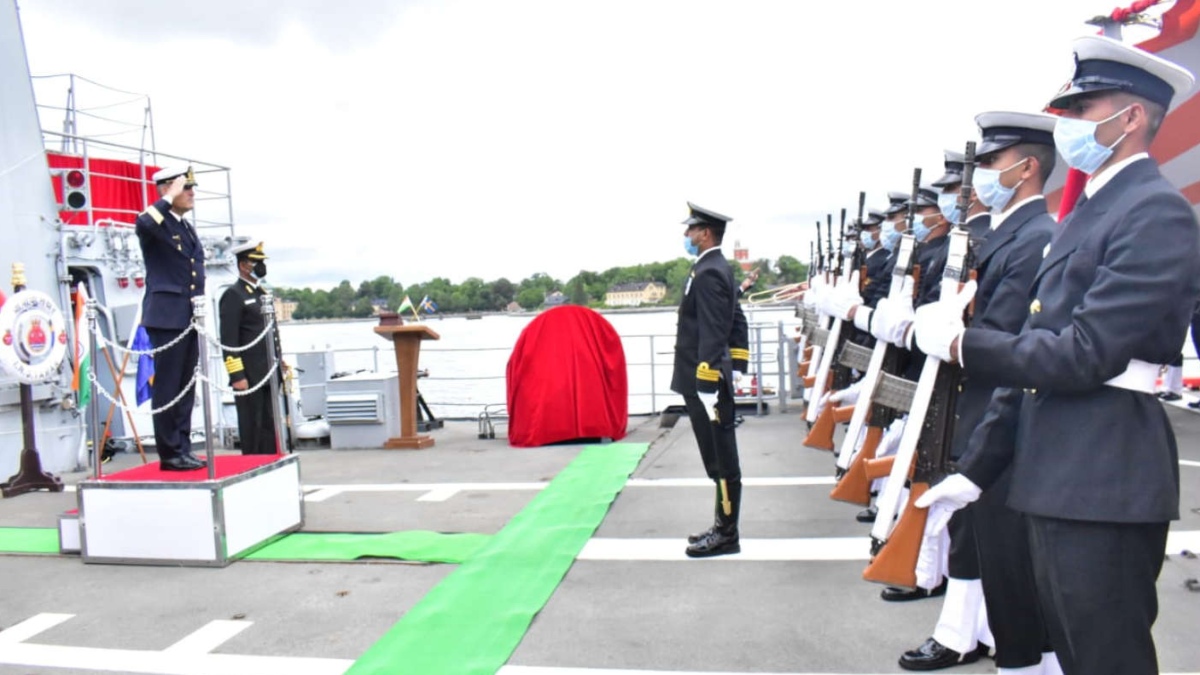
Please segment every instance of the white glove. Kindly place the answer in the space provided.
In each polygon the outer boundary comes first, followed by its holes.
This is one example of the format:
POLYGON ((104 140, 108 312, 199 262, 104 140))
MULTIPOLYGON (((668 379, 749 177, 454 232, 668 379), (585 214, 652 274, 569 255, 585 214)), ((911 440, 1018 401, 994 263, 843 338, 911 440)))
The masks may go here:
POLYGON ((902 348, 907 348, 906 335, 914 319, 914 313, 910 299, 906 295, 899 298, 884 298, 880 300, 873 314, 871 322, 871 333, 878 339, 902 348))
MULTIPOLYGON (((975 501, 980 497, 982 490, 968 478, 960 474, 952 474, 930 489, 914 502, 915 506, 919 508, 929 508, 936 505, 951 512, 958 510, 975 501)), ((946 516, 940 524, 944 531, 950 516, 946 516)))
POLYGON ((921 307, 915 314, 913 325, 916 342, 919 348, 928 355, 934 356, 944 362, 957 361, 956 355, 951 354, 951 344, 964 333, 963 314, 966 307, 972 300, 976 289, 976 281, 970 280, 958 293, 921 307))
POLYGON ((934 505, 929 511, 915 570, 917 587, 933 590, 941 583, 948 571, 948 555, 950 547, 950 539, 946 527, 953 510, 947 509, 939 505, 934 505))
POLYGON ((854 271, 849 280, 840 283, 829 292, 823 295, 821 299, 822 303, 821 307, 823 312, 838 319, 846 320, 851 310, 864 302, 858 291, 859 285, 859 271, 854 271))
POLYGON ((736 390, 736 385, 739 383, 743 376, 742 372, 734 370, 732 373, 732 381, 734 384, 736 390))
POLYGON ((718 419, 716 408, 718 393, 710 393, 698 392, 698 396, 708 414, 710 421, 716 422, 718 419))
POLYGON ((836 405, 852 405, 856 403, 859 397, 862 381, 859 380, 846 388, 832 393, 829 397, 829 403, 836 405))
POLYGON ((810 280, 808 289, 804 292, 803 303, 806 308, 816 308, 824 285, 823 276, 818 274, 810 280))

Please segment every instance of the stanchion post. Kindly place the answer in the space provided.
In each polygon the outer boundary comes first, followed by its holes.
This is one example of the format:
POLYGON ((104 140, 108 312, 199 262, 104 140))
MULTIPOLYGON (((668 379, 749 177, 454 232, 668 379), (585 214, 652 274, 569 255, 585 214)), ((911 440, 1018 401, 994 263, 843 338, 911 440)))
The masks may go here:
POLYGON ((276 440, 277 454, 283 455, 287 444, 287 437, 284 432, 283 423, 283 416, 280 403, 280 390, 279 383, 282 376, 282 370, 276 350, 276 333, 274 299, 270 292, 266 292, 260 299, 262 314, 267 325, 266 345, 271 409, 276 440))
POLYGON ((211 391, 208 381, 208 342, 205 330, 204 320, 206 315, 205 296, 196 296, 192 298, 193 310, 193 327, 196 331, 198 344, 198 365, 200 377, 196 378, 195 386, 202 386, 202 404, 204 420, 205 446, 207 465, 207 476, 209 480, 215 480, 215 462, 213 442, 211 391))
MULTIPOLYGON (((103 434, 100 419, 98 392, 94 392, 88 404, 92 442, 92 461, 94 465, 93 475, 97 479, 102 478, 103 434)), ((98 343, 97 299, 89 297, 86 304, 87 328, 90 334, 89 347, 89 360, 94 374, 98 360, 98 343)), ((119 394, 121 382, 117 381, 115 386, 119 394)), ((98 376, 95 380, 95 387, 99 389, 99 381, 98 376)))

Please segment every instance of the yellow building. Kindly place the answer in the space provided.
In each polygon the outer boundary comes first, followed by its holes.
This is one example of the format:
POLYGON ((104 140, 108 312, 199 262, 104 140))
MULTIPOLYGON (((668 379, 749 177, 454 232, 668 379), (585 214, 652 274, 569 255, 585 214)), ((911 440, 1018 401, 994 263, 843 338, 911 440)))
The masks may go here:
POLYGON ((276 322, 283 322, 290 321, 295 310, 298 304, 296 301, 288 300, 283 300, 277 296, 274 299, 276 318, 276 322))
POLYGON ((666 286, 659 282, 652 281, 648 282, 636 282, 621 284, 612 287, 605 293, 605 305, 611 307, 639 306, 645 304, 653 304, 662 300, 666 294, 666 286))

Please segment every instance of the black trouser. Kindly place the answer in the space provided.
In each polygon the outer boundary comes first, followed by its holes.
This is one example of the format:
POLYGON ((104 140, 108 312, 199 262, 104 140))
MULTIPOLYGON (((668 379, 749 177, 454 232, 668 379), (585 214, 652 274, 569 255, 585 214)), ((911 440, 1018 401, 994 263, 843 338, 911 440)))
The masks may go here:
POLYGON ((1041 661, 1042 653, 1051 650, 1037 592, 1030 553, 1026 516, 1006 506, 1012 470, 1005 472, 996 483, 969 507, 974 513, 975 534, 982 584, 991 632, 995 639, 995 663, 1000 668, 1019 668, 1033 666, 1041 661))
MULTIPOLYGON (((178 396, 183 387, 192 380, 198 360, 198 344, 196 332, 190 332, 179 343, 164 351, 154 355, 154 374, 152 398, 152 407, 156 409, 163 407, 178 396)), ((195 396, 194 385, 174 406, 153 416, 156 451, 160 459, 170 459, 191 453, 190 439, 191 420, 195 396)), ((175 329, 147 328, 147 333, 153 347, 157 349, 177 338, 182 331, 175 329)))
POLYGON ((1075 521, 1028 515, 1030 547, 1037 588, 1051 641, 1065 675, 1151 675, 1159 672, 1151 629, 1158 612, 1156 581, 1164 562, 1168 523, 1118 523, 1075 521))
POLYGON ((1200 307, 1198 307, 1197 312, 1193 314, 1191 325, 1191 335, 1194 349, 1198 357, 1200 357, 1200 307))
POLYGON ((278 450, 276 442, 271 394, 269 385, 264 385, 251 394, 236 397, 236 407, 238 415, 239 443, 243 455, 256 454, 275 454, 278 450))
POLYGON ((696 393, 683 394, 684 401, 705 469, 709 478, 716 481, 722 478, 740 480, 741 474, 735 431, 735 414, 732 387, 727 378, 722 378, 718 386, 717 410, 719 421, 715 423, 711 421, 707 410, 696 393))

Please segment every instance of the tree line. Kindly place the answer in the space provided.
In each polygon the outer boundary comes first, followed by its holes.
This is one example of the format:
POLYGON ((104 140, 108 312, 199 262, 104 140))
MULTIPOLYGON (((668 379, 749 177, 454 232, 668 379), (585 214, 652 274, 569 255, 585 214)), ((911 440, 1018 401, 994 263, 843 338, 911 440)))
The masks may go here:
MULTIPOLYGON (((687 258, 679 258, 670 261, 611 268, 603 272, 582 271, 564 282, 539 272, 515 283, 504 277, 489 282, 473 276, 456 285, 444 277, 406 286, 390 276, 380 276, 354 287, 349 280, 344 280, 331 290, 287 287, 275 287, 277 297, 298 303, 292 315, 294 319, 358 318, 373 316, 376 306, 396 312, 407 295, 415 306, 426 296, 435 302, 440 313, 505 311, 514 302, 524 310, 535 310, 544 306, 547 296, 555 292, 563 293, 567 303, 599 308, 604 306, 605 295, 611 287, 625 283, 655 281, 666 285, 667 295, 658 305, 673 306, 678 304, 693 261, 687 258)), ((768 259, 755 260, 753 264, 761 272, 756 289, 805 280, 808 267, 793 257, 784 255, 774 262, 768 259)), ((729 261, 736 281, 740 283, 746 274, 737 263, 729 261)))

